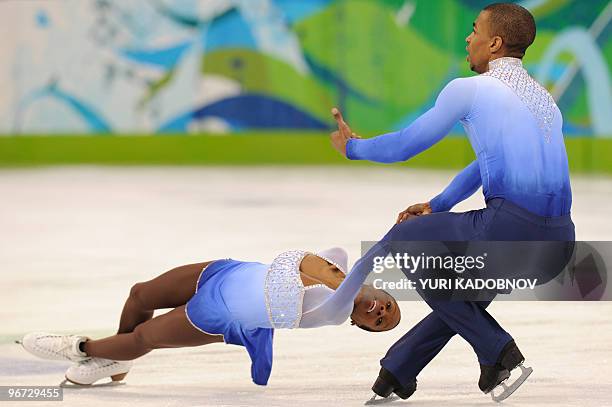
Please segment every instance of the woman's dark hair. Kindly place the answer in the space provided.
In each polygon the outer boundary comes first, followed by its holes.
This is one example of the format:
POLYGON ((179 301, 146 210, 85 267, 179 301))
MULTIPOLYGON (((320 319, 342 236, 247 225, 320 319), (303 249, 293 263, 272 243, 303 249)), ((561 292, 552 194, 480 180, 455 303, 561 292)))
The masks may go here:
POLYGON ((371 332, 382 332, 380 331, 376 331, 369 328, 365 326, 357 324, 356 322, 351 319, 351 325, 357 326, 359 328, 366 331, 371 332))

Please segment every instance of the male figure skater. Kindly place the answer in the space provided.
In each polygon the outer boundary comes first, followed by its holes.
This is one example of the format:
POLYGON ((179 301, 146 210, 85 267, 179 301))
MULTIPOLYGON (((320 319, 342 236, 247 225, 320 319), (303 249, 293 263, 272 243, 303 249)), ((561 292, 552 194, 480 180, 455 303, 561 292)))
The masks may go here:
MULTIPOLYGON (((467 241, 471 240, 542 241, 573 241, 575 237, 570 211, 572 201, 567 157, 562 134, 562 115, 550 94, 529 75, 522 65, 522 57, 535 38, 536 28, 533 16, 523 7, 510 3, 495 3, 484 8, 474 23, 472 32, 466 39, 469 65, 478 76, 453 80, 443 89, 432 108, 403 130, 368 139, 359 139, 345 122, 337 109, 332 110, 340 129, 331 135, 332 146, 349 159, 389 163, 407 160, 432 146, 446 136, 457 122, 462 122, 477 158, 460 173, 443 192, 428 202, 411 206, 399 215, 397 223, 381 241, 467 241), (451 208, 474 193, 482 185, 487 208, 463 213, 450 213, 451 208)), ((509 396, 531 373, 522 366, 524 358, 513 339, 486 310, 488 302, 438 301, 425 298, 433 311, 392 346, 381 361, 381 371, 372 391, 385 398, 394 393, 405 400, 416 391, 416 377, 456 333, 473 346, 481 368, 479 388, 487 394, 501 384, 505 390, 493 400, 499 401, 509 396), (504 384, 511 371, 520 365, 522 376, 509 387, 504 384)))

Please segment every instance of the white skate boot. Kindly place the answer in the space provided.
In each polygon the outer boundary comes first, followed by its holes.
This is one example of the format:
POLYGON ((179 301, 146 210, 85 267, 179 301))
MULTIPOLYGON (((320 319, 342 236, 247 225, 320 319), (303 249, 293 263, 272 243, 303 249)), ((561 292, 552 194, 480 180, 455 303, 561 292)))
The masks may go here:
POLYGON ((24 349, 35 356, 45 359, 60 360, 67 360, 77 362, 85 360, 89 358, 85 353, 81 351, 79 347, 80 343, 85 342, 88 338, 83 336, 71 335, 60 335, 41 332, 33 332, 25 335, 20 342, 24 349))
POLYGON ((92 358, 72 365, 66 372, 65 376, 66 380, 60 384, 66 388, 67 381, 76 385, 87 386, 92 385, 96 382, 109 376, 112 381, 96 385, 99 386, 118 384, 126 376, 133 364, 133 361, 118 361, 107 359, 94 357, 92 358))

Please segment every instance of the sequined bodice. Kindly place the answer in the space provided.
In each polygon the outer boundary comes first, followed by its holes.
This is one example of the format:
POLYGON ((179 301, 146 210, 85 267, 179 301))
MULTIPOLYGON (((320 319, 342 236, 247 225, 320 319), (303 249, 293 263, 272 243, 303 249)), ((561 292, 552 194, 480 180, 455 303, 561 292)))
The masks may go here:
POLYGON ((489 63, 489 71, 482 75, 497 78, 514 91, 521 100, 535 117, 544 136, 547 142, 550 142, 551 132, 556 106, 555 101, 547 90, 531 77, 523 67, 521 59, 506 57, 494 60, 489 63))
POLYGON ((266 306, 271 324, 273 328, 297 328, 299 324, 302 314, 302 305, 305 289, 300 276, 300 271, 299 267, 302 260, 308 253, 304 251, 294 250, 282 253, 274 259, 269 268, 265 280, 264 287, 266 306))
POLYGON ((276 257, 269 267, 264 284, 265 301, 269 319, 273 328, 298 328, 302 318, 304 295, 307 289, 324 288, 323 284, 312 285, 308 287, 304 287, 300 274, 300 264, 306 255, 312 254, 325 260, 330 264, 334 264, 339 270, 346 274, 345 268, 331 259, 321 254, 317 254, 299 250, 293 250, 282 253, 276 257))

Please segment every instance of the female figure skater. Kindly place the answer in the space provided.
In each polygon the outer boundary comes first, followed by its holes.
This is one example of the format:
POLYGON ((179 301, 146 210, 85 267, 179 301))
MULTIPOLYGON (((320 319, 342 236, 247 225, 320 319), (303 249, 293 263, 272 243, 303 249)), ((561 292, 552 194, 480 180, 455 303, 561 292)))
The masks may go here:
POLYGON ((132 288, 123 309, 117 335, 97 340, 75 335, 58 335, 36 332, 25 335, 21 342, 26 350, 40 358, 76 361, 66 372, 66 380, 75 384, 89 385, 109 376, 113 381, 121 381, 131 368, 133 360, 155 349, 204 345, 217 342, 246 346, 252 362, 251 375, 255 384, 266 385, 271 372, 273 331, 277 328, 313 328, 328 325, 340 325, 350 317, 352 324, 369 331, 385 331, 394 328, 400 321, 400 310, 394 298, 384 291, 363 284, 369 272, 362 267, 346 275, 347 255, 344 250, 336 248, 316 254, 298 250, 281 253, 271 264, 226 259, 177 267, 149 281, 135 284, 132 288), (167 313, 153 318, 154 309, 175 308, 167 313))

